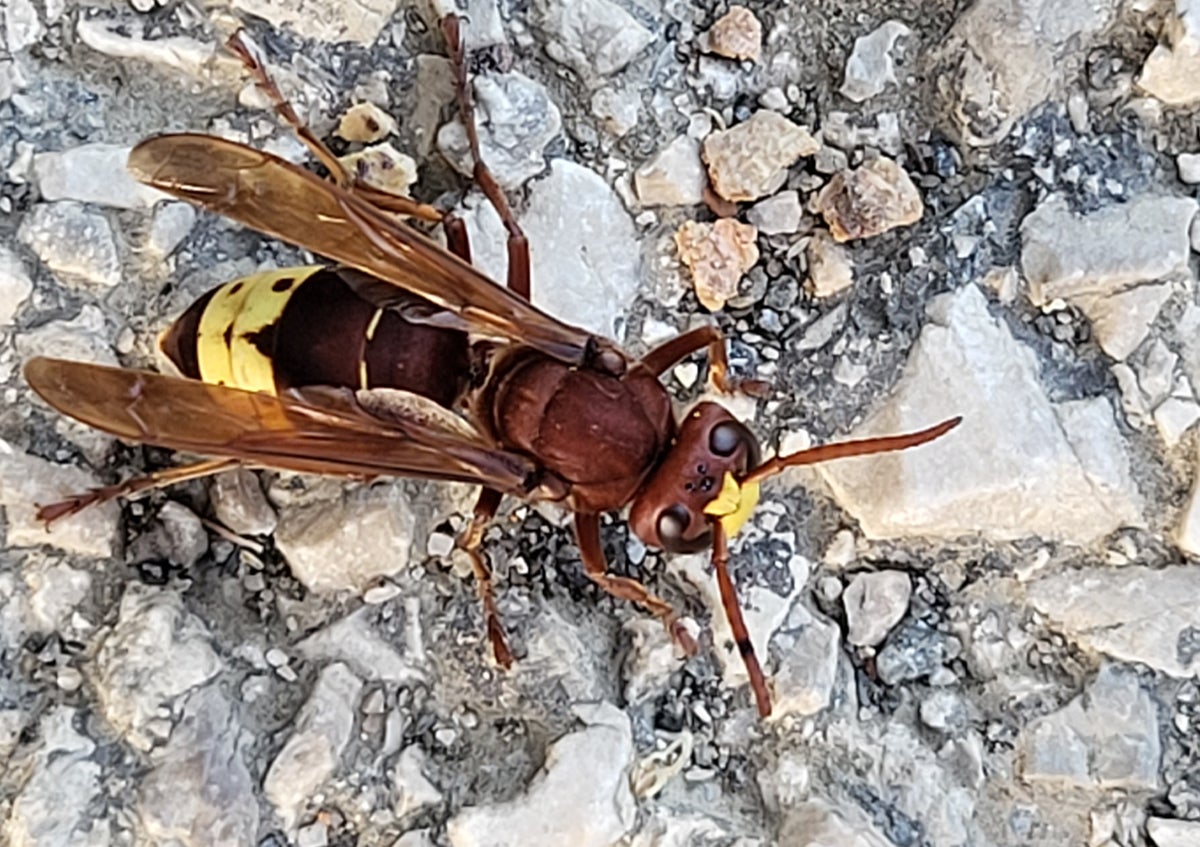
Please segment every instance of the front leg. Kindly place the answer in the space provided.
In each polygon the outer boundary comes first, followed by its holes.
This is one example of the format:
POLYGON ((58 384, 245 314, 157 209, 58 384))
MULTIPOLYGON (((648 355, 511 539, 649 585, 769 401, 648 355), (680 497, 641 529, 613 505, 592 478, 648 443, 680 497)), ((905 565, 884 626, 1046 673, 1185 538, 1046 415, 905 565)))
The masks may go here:
POLYGON ((668 340, 652 350, 641 359, 641 364, 658 376, 695 351, 707 346, 712 381, 719 391, 726 393, 740 392, 756 397, 766 396, 770 389, 770 383, 760 380, 736 380, 730 377, 724 335, 717 326, 707 325, 689 331, 668 340))
POLYGON ((577 541, 580 551, 586 576, 609 594, 639 604, 661 619, 673 639, 687 655, 693 655, 699 650, 695 640, 682 624, 674 610, 668 603, 650 592, 642 583, 631 578, 610 575, 607 571, 607 565, 601 544, 599 515, 594 513, 576 513, 574 522, 577 541))

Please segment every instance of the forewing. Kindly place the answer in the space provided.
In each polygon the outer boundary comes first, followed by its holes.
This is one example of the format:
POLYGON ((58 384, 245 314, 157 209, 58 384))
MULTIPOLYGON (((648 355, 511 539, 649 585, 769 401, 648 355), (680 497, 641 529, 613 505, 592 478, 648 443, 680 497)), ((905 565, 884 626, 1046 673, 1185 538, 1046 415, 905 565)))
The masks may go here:
POLYGON ((617 349, 582 330, 548 316, 428 238, 372 205, 369 201, 280 158, 225 139, 200 134, 170 134, 142 141, 130 154, 128 167, 137 180, 264 232, 360 270, 419 295, 463 318, 476 332, 528 344, 556 358, 579 364, 596 354, 596 346, 617 349))
POLYGON ((538 478, 538 467, 526 457, 496 449, 471 431, 441 425, 435 420, 393 414, 386 422, 365 413, 350 394, 319 390, 278 397, 152 373, 50 358, 34 358, 24 367, 27 382, 48 404, 63 413, 119 438, 207 456, 236 458, 255 465, 292 471, 361 477, 396 475, 475 482, 517 496, 530 495, 530 481, 538 478))

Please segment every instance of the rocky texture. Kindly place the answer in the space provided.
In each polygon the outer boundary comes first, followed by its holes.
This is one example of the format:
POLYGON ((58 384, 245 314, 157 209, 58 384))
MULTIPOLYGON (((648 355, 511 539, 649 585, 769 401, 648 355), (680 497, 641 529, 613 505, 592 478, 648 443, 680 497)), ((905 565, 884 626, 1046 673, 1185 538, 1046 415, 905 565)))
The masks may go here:
POLYGON ((189 697, 181 719, 166 745, 155 753, 153 768, 142 782, 137 801, 139 821, 146 835, 160 842, 172 842, 192 847, 216 844, 242 844, 252 840, 259 826, 259 810, 254 798, 254 781, 246 766, 237 738, 239 725, 228 702, 211 685, 189 697))
POLYGON ((383 487, 376 489, 359 489, 332 503, 316 503, 291 507, 281 512, 275 542, 297 578, 312 591, 361 590, 379 576, 397 573, 408 565, 416 520, 399 490, 383 487))
MULTIPOLYGON (((640 265, 633 224, 616 194, 595 171, 563 160, 555 160, 548 176, 531 184, 526 207, 517 219, 531 244, 532 297, 534 304, 555 316, 610 338, 619 338, 622 314, 636 292, 640 265), (555 244, 554 250, 539 249, 537 245, 555 244)), ((503 228, 494 209, 482 197, 474 196, 465 214, 471 236, 474 260, 494 279, 506 280, 508 267, 503 228)))
POLYGON ((41 721, 41 741, 29 764, 29 776, 12 802, 3 830, 7 842, 15 847, 30 847, 79 845, 83 847, 104 847, 110 843, 110 827, 106 822, 93 819, 88 813, 88 806, 101 798, 101 767, 93 758, 96 748, 95 743, 75 729, 78 711, 59 705, 50 710, 41 721))
POLYGON ((854 270, 851 254, 836 242, 828 233, 822 231, 814 234, 808 244, 807 252, 809 275, 805 283, 806 289, 816 297, 823 298, 835 295, 849 288, 854 282, 854 270))
POLYGON ((182 696, 221 673, 223 663, 213 650, 209 634, 200 620, 186 611, 178 594, 134 584, 128 588, 121 600, 118 620, 111 632, 104 640, 96 657, 93 683, 107 721, 136 748, 148 749, 165 741, 171 733, 173 721, 182 696))
POLYGON ((876 573, 859 574, 851 581, 842 597, 846 612, 848 629, 847 640, 854 645, 874 646, 882 642, 894 625, 901 620, 907 610, 911 591, 911 584, 907 575, 897 571, 883 571, 876 573))
POLYGON ((308 0, 233 0, 232 6, 238 11, 270 20, 277 25, 287 26, 303 37, 320 41, 351 41, 367 44, 374 42, 388 22, 396 8, 396 0, 356 0, 351 7, 308 0))
POLYGON ((59 279, 68 284, 85 284, 109 287, 117 285, 121 280, 121 265, 111 226, 103 215, 88 210, 78 202, 65 200, 55 203, 40 204, 22 223, 18 236, 59 279))
POLYGON ((888 20, 871 32, 856 39, 853 50, 846 63, 843 83, 840 90, 842 95, 855 102, 862 102, 883 92, 889 85, 896 85, 895 64, 891 54, 899 38, 911 35, 911 30, 900 21, 888 20))
POLYGON ((906 172, 891 159, 880 157, 859 168, 836 173, 816 197, 816 207, 829 226, 833 238, 840 242, 876 236, 895 228, 912 224, 920 220, 925 210, 919 193, 906 172))
POLYGON ((95 486, 97 481, 82 470, 71 467, 54 466, 38 457, 20 453, 10 444, 0 441, 0 503, 4 506, 7 545, 11 547, 32 547, 48 544, 72 553, 106 559, 113 554, 119 509, 111 503, 60 519, 48 526, 37 518, 37 504, 50 504, 95 486))
POLYGON ((1037 609, 1081 644, 1119 660, 1143 663, 1170 675, 1182 677, 1194 674, 1200 652, 1192 646, 1193 633, 1200 628, 1200 608, 1196 605, 1200 592, 1200 576, 1189 566, 1175 566, 1162 569, 1135 567, 1124 569, 1096 568, 1081 572, 1068 572, 1048 576, 1033 583, 1029 589, 1030 600, 1037 609))
POLYGON ((728 130, 715 132, 704 140, 701 153, 714 189, 725 200, 736 201, 755 200, 773 193, 783 186, 787 176, 787 169, 801 157, 813 155, 820 147, 808 131, 776 112, 764 109, 756 112, 747 120, 728 130))
POLYGON ((1157 45, 1147 57, 1137 80, 1138 86, 1149 94, 1170 105, 1187 105, 1200 101, 1200 85, 1197 81, 1200 70, 1200 5, 1194 0, 1175 0, 1173 12, 1169 13, 1161 34, 1166 43, 1157 45))
POLYGON ((758 229, 760 234, 767 235, 795 233, 800 227, 803 213, 798 192, 791 190, 786 190, 760 201, 747 211, 747 221, 758 229))
POLYGON ((1106 666, 1081 696, 1055 713, 1031 722, 1023 733, 1018 752, 1022 776, 1027 780, 1051 780, 1076 785, 1094 784, 1107 788, 1154 790, 1158 788, 1158 772, 1161 754, 1157 716, 1153 701, 1133 672, 1106 666))
POLYGON ((166 197, 163 193, 135 181, 125 167, 131 147, 91 143, 60 152, 40 153, 34 156, 33 167, 39 190, 44 200, 53 201, 65 200, 124 209, 148 208, 166 197))
POLYGON ((986 146, 1001 140, 1019 120, 1051 96, 1073 64, 1076 51, 1085 48, 1111 21, 1118 5, 1112 0, 1072 0, 1062 3, 1046 4, 1035 0, 984 0, 971 6, 955 23, 939 48, 928 58, 945 69, 939 82, 955 126, 967 145, 986 146))
POLYGON ((294 722, 294 728, 283 747, 271 764, 263 783, 263 791, 287 829, 294 829, 307 801, 337 770, 342 753, 350 739, 354 726, 357 703, 363 684, 346 666, 334 663, 323 668, 308 700, 294 722))
POLYGON ((398 126, 396 120, 376 104, 369 102, 356 103, 340 116, 337 131, 338 136, 350 142, 375 143, 396 132, 398 126))
POLYGON ((10 325, 23 304, 29 297, 33 290, 33 282, 24 264, 16 254, 6 247, 0 247, 0 328, 10 325))
MULTIPOLYGON (((453 548, 474 502, 471 487, 376 480, 371 486, 270 473, 182 485, 42 531, 28 504, 184 461, 158 449, 125 445, 57 415, 27 392, 20 364, 37 354, 149 367, 156 333, 210 287, 251 271, 312 261, 301 251, 181 202, 156 202, 119 173, 123 150, 162 130, 216 133, 312 164, 222 44, 231 18, 212 4, 73 6, 39 0, 0 3, 0 440, 5 543, 0 554, 0 841, 27 847, 243 844, 423 846, 534 837, 543 823, 595 843, 656 847, 813 844, 1044 847, 1187 843, 1199 814, 1194 564, 1200 540, 1195 504, 1200 320, 1190 255, 1198 246, 1196 116, 1189 56, 1194 2, 982 0, 970 3, 747 4, 763 28, 728 3, 444 0, 400 7, 273 0, 239 17, 300 114, 356 175, 469 217, 476 260, 504 281, 504 232, 461 174, 470 168, 436 16, 461 11, 487 155, 530 237, 537 303, 628 344, 633 356, 706 320, 720 324, 734 374, 770 380, 768 398, 716 397, 752 427, 768 454, 859 433, 908 431, 963 412, 959 429, 916 450, 825 466, 832 486, 788 490, 820 475, 798 470, 771 481, 729 560, 775 703, 772 720, 758 721, 706 557, 648 551, 615 516, 603 518, 602 542, 613 573, 637 578, 679 610, 702 650, 686 658, 644 610, 602 594, 581 575, 578 552, 556 509, 508 500, 483 541, 516 664, 502 674, 489 655, 468 565, 453 548), (885 156, 909 177, 925 208, 916 222, 839 246, 820 217, 822 193, 885 156), (756 259, 715 317, 694 300, 672 237, 687 220, 707 225, 721 216, 756 227, 756 259), (888 602, 868 617, 871 575, 898 572, 888 602), (708 162, 735 200, 705 189, 704 143, 729 148, 708 162), (581 726, 572 709, 603 702, 601 726, 581 726), (360 120, 347 143, 334 130, 351 103, 360 120), (389 148, 357 149, 390 126, 389 148)), ((698 350, 662 374, 682 410, 706 382, 705 354, 698 350)), ((851 211, 845 231, 900 209, 888 193, 851 211)))
POLYGON ((650 44, 654 37, 652 33, 618 4, 609 0, 535 0, 533 12, 534 19, 550 38, 546 48, 552 58, 569 67, 586 79, 610 75, 622 69, 650 44))
POLYGON ((523 795, 507 803, 466 808, 448 822, 447 834, 452 847, 472 847, 485 844, 497 847, 548 847, 562 843, 564 839, 580 847, 605 847, 617 841, 634 826, 635 808, 627 777, 633 745, 627 718, 608 703, 576 708, 586 727, 563 737, 548 748, 542 772, 523 795), (575 809, 587 809, 587 814, 577 815, 575 809))
POLYGON ((910 355, 907 369, 886 402, 852 433, 854 437, 912 431, 956 415, 964 417, 960 427, 931 446, 873 459, 851 459, 819 467, 838 500, 858 519, 868 537, 892 537, 919 534, 947 537, 976 533, 993 539, 1018 538, 1031 534, 1086 544, 1120 527, 1141 522, 1142 498, 1130 474, 1129 461, 1109 403, 1102 398, 1053 403, 1040 383, 1033 353, 1015 340, 1001 321, 991 315, 979 289, 972 286, 933 301, 929 321, 910 355))
POLYGON ((762 24, 751 10, 744 6, 732 5, 725 14, 715 21, 712 27, 704 34, 702 43, 707 50, 717 55, 738 60, 758 61, 761 54, 761 44, 763 36, 762 24))
MULTIPOLYGON (((489 168, 501 186, 510 189, 518 187, 547 168, 543 150, 561 130, 561 114, 541 84, 516 72, 475 77, 473 81, 475 108, 481 151, 489 168)), ((466 131, 458 118, 442 126, 437 135, 437 147, 461 174, 471 175, 473 167, 466 131)))
POLYGON ((719 311, 728 300, 737 294, 739 279, 758 261, 759 252, 755 243, 756 233, 754 227, 724 217, 713 224, 699 224, 688 220, 675 234, 675 241, 681 260, 690 270, 697 297, 701 304, 711 311, 719 311))
POLYGON ((1190 279, 1188 229, 1198 209, 1196 201, 1188 198, 1145 197, 1083 215, 1072 213, 1063 197, 1050 197, 1022 221, 1022 271, 1029 284, 1029 296, 1034 305, 1043 306, 1059 298, 1079 307, 1091 320, 1099 343, 1113 358, 1124 359, 1142 342, 1165 300, 1171 295, 1171 280, 1190 279))
POLYGON ((706 179, 698 142, 686 135, 682 135, 675 138, 652 159, 637 169, 634 175, 634 185, 639 201, 646 206, 696 205, 702 202, 706 179))

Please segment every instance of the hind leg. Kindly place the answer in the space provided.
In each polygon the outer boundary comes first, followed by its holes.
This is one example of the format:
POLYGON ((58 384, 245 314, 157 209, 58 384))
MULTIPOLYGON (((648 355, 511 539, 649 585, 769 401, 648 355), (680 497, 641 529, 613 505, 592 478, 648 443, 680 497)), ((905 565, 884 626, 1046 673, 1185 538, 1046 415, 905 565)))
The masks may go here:
POLYGON ((528 301, 530 296, 531 276, 528 240, 519 226, 503 191, 482 158, 477 127, 474 116, 474 105, 466 65, 466 56, 458 16, 449 15, 441 20, 441 28, 446 41, 455 79, 456 94, 461 118, 467 133, 473 163, 473 178, 497 212, 507 232, 508 273, 507 286, 528 301))

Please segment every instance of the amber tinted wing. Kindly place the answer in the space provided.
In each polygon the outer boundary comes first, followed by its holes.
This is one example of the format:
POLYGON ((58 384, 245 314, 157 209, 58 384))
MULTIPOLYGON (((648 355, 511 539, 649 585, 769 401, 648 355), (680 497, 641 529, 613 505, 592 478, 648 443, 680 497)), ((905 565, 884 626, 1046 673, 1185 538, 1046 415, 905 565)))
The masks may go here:
POLYGON ((171 134, 145 140, 132 150, 127 166, 138 180, 264 232, 365 272, 418 294, 459 316, 480 333, 525 343, 561 360, 579 364, 596 356, 599 348, 618 349, 582 330, 551 318, 417 231, 381 211, 367 200, 282 159, 232 141, 200 134, 171 134))
POLYGON ((207 456, 236 458, 255 465, 302 472, 364 477, 394 475, 476 482, 518 496, 535 496, 549 492, 529 489, 538 477, 538 467, 526 457, 493 448, 468 430, 440 426, 432 419, 391 417, 385 422, 366 413, 353 400, 353 394, 318 391, 293 397, 276 397, 152 373, 49 358, 34 358, 24 367, 27 382, 48 404, 63 413, 120 438, 207 456))

